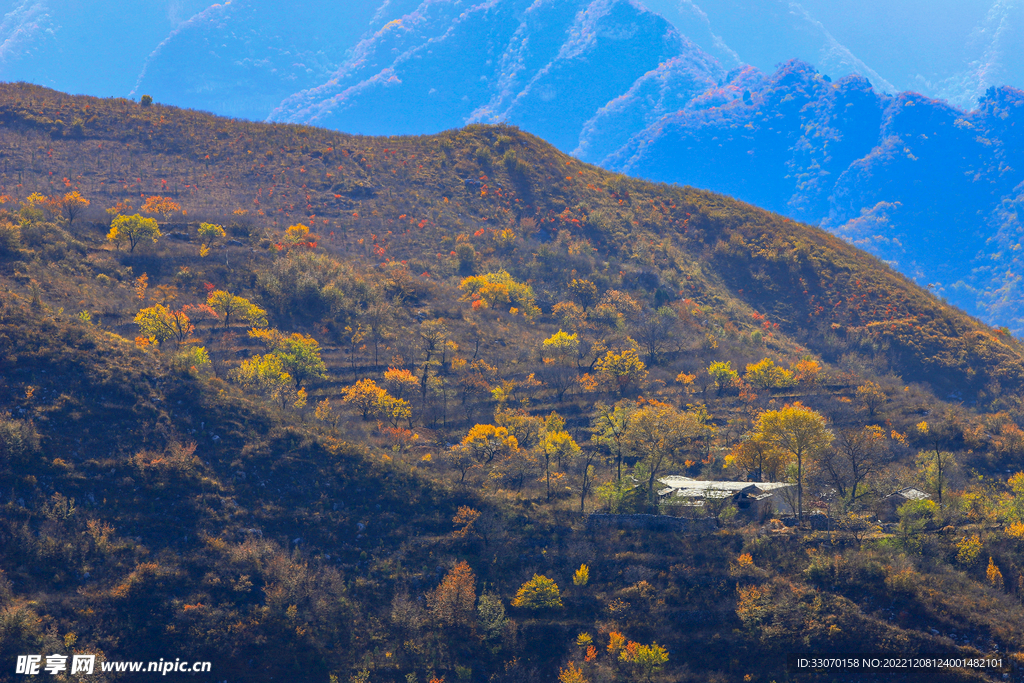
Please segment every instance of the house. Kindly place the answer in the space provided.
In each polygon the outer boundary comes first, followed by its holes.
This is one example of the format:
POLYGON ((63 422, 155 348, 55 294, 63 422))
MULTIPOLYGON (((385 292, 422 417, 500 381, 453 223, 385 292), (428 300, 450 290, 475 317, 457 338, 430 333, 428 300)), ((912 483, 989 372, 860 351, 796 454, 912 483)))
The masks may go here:
POLYGON ((885 522, 894 522, 899 520, 898 508, 907 502, 918 500, 929 500, 933 497, 929 494, 914 487, 907 487, 887 496, 880 501, 876 509, 878 519, 885 522))
POLYGON ((708 509, 717 504, 734 503, 740 511, 759 518, 767 517, 776 512, 790 515, 794 510, 784 494, 795 485, 788 483, 697 480, 689 477, 674 475, 657 480, 666 487, 658 492, 662 505, 687 507, 695 510, 708 509))

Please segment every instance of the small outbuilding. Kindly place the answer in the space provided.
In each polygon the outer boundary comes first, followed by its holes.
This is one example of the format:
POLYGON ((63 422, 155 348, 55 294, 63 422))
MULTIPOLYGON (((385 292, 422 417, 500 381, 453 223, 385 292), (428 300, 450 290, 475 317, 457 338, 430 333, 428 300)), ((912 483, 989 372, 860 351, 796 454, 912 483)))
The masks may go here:
POLYGON ((914 487, 907 487, 885 497, 880 501, 876 510, 878 519, 884 522, 893 522, 898 521, 898 508, 909 501, 924 500, 932 500, 931 495, 914 487))

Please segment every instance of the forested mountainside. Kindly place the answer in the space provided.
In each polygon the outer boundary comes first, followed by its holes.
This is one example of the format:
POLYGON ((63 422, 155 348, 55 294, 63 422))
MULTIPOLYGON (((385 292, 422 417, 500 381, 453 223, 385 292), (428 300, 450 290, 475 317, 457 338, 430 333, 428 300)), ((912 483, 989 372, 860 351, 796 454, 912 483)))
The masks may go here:
MULTIPOLYGON (((711 193, 642 182, 587 166, 510 126, 474 126, 429 137, 367 138, 299 126, 246 123, 149 103, 76 97, 25 85, 0 86, 0 364, 0 540, 0 646, 5 667, 19 654, 90 653, 109 660, 210 659, 220 680, 456 681, 818 680, 786 672, 789 651, 993 654, 1012 662, 1024 648, 1019 600, 1024 582, 1020 344, 944 304, 877 260, 818 230, 711 193), (707 479, 792 481, 804 523, 742 512, 731 498, 708 497, 701 506, 661 504, 658 479, 668 474, 707 479), (591 512, 680 516, 671 527, 636 517, 592 518, 591 512), (890 495, 910 485, 924 493, 895 509, 890 495)), ((991 680, 983 671, 952 669, 934 673, 934 680, 991 680)))

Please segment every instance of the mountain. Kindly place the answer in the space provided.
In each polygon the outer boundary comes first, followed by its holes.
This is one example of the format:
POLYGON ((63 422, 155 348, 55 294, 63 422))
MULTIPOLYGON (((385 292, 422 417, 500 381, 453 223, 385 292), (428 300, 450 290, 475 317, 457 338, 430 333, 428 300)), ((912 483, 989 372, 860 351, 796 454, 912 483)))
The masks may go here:
POLYGON ((971 113, 912 93, 890 96, 876 92, 864 78, 853 76, 833 82, 802 62, 789 62, 769 78, 753 78, 739 71, 724 86, 723 105, 715 109, 683 110, 665 116, 631 139, 630 143, 600 162, 607 167, 651 178, 714 189, 825 228, 866 249, 985 320, 998 321, 1020 334, 1024 320, 1019 289, 1020 264, 1016 259, 1017 207, 1024 180, 1024 148, 1017 123, 1024 125, 1024 92, 1010 88, 991 89, 971 113))
POLYGON ((673 83, 676 101, 686 101, 721 75, 717 63, 703 54, 659 16, 628 0, 536 3, 518 0, 469 6, 445 3, 427 3, 359 44, 351 57, 321 86, 294 94, 272 112, 269 120, 314 123, 337 129, 369 134, 430 133, 469 122, 515 121, 564 150, 576 146, 580 128, 596 111, 632 87, 642 77, 656 69, 688 72, 689 80, 673 83))
MULTIPOLYGON (((1019 497, 1024 346, 943 303, 870 255, 825 232, 714 193, 628 178, 578 161, 511 125, 473 125, 432 136, 361 137, 303 125, 254 123, 156 104, 73 96, 25 84, 0 85, 0 594, 0 658, 93 654, 102 662, 211 661, 213 677, 369 681, 455 680, 536 683, 555 679, 703 681, 786 677, 787 653, 802 648, 834 652, 941 652, 976 659, 1024 650, 1020 583, 1007 579, 1021 564, 1019 497), (804 524, 751 515, 727 498, 661 506, 656 473, 738 481, 767 469, 741 458, 773 417, 816 426, 817 447, 802 453, 804 524), (910 485, 933 497, 899 508, 899 524, 874 523, 892 493, 910 485)), ((928 674, 936 681, 984 681, 987 673, 946 669, 928 674)), ((779 479, 797 477, 794 457, 769 448, 779 479)))
POLYGON ((748 3, 731 0, 646 0, 646 6, 662 15, 710 55, 715 56, 728 70, 747 64, 770 74, 781 63, 797 58, 836 78, 855 73, 867 78, 878 91, 893 94, 908 90, 947 101, 962 109, 972 109, 989 87, 1024 84, 1024 64, 1019 57, 1024 43, 1024 8, 1018 3, 995 3, 985 0, 955 3, 941 12, 934 12, 932 4, 916 1, 892 3, 873 0, 853 5, 816 0, 757 0, 748 3))

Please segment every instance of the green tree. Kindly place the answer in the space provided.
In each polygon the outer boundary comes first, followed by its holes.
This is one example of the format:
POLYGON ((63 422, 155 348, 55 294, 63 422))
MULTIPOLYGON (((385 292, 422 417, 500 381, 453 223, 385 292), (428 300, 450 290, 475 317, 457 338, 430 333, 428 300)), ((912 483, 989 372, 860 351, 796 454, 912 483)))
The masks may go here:
POLYGON ((731 366, 731 361, 723 362, 712 362, 708 369, 708 373, 713 379, 716 384, 718 396, 721 396, 725 388, 732 385, 738 378, 738 374, 731 366))
POLYGON ((609 406, 603 403, 597 403, 591 418, 591 440, 607 448, 615 459, 617 470, 616 480, 620 481, 622 477, 622 465, 625 452, 624 439, 631 420, 636 411, 636 406, 635 402, 620 401, 613 406, 609 406))
POLYGON ((897 511, 899 518, 899 538, 905 548, 912 551, 919 551, 921 546, 919 537, 929 525, 933 523, 937 517, 939 509, 936 503, 930 500, 910 500, 899 507, 897 511))
POLYGON ((229 373, 229 377, 249 391, 263 395, 271 400, 280 401, 283 408, 288 399, 295 393, 291 388, 293 381, 291 376, 287 372, 280 358, 272 353, 264 355, 257 355, 245 360, 236 368, 229 373))
POLYGON ((484 593, 479 597, 477 608, 479 622, 487 639, 492 640, 499 637, 509 622, 504 606, 499 596, 489 593, 484 593))
POLYGON ((110 230, 107 237, 108 241, 118 244, 128 242, 130 246, 130 253, 134 252, 135 247, 144 240, 150 240, 155 243, 162 235, 155 219, 143 217, 139 213, 129 216, 118 216, 113 219, 110 230))
POLYGON ((201 243, 200 254, 201 258, 207 256, 212 245, 216 239, 226 237, 226 233, 223 227, 219 225, 204 222, 199 225, 198 233, 201 243))
POLYGON ((797 460, 797 471, 798 516, 802 522, 803 466, 805 457, 813 457, 830 446, 834 438, 832 433, 827 427, 825 418, 813 410, 796 402, 779 410, 766 411, 760 415, 753 431, 753 437, 761 440, 789 453, 797 460))
POLYGON ((644 676, 645 680, 650 681, 653 674, 662 668, 669 658, 667 650, 656 643, 645 645, 630 641, 619 653, 619 659, 634 666, 640 674, 644 676))
POLYGON ((299 333, 294 333, 287 336, 274 329, 251 329, 248 336, 258 339, 266 345, 271 352, 280 357, 285 367, 295 381, 297 387, 310 378, 324 379, 327 377, 326 366, 321 357, 320 345, 313 337, 299 333))
POLYGON ((224 316, 224 324, 225 328, 229 326, 232 317, 238 318, 255 327, 263 327, 267 326, 266 311, 245 298, 231 294, 223 290, 214 290, 208 295, 207 304, 218 314, 224 316))
POLYGON ((534 576, 519 588, 515 597, 512 602, 512 606, 535 610, 561 608, 562 604, 559 588, 555 582, 546 576, 534 574, 534 576))

